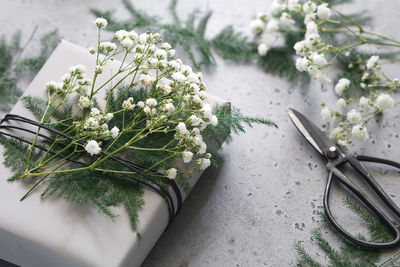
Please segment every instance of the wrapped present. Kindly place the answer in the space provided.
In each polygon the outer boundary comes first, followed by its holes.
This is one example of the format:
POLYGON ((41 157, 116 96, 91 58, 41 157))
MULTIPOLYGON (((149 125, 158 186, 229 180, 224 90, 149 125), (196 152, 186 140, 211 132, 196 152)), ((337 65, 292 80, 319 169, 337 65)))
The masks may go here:
MULTIPOLYGON (((39 194, 34 194, 20 203, 20 199, 30 187, 25 182, 11 183, 7 182, 6 178, 11 176, 11 170, 1 165, 2 178, 0 183, 0 258, 21 266, 59 266, 94 266, 98 267, 121 266, 139 266, 167 227, 169 220, 168 210, 162 197, 152 190, 145 188, 143 196, 144 204, 139 213, 138 231, 141 237, 131 230, 130 221, 124 208, 112 208, 113 213, 117 215, 114 221, 100 214, 92 208, 75 205, 62 199, 55 198, 50 201, 42 200, 39 194)), ((95 58, 85 49, 66 41, 62 41, 25 92, 25 95, 47 98, 45 86, 48 81, 62 76, 71 65, 82 64, 89 69, 95 69, 95 58)), ((99 76, 99 82, 105 82, 116 70, 121 62, 113 61, 103 68, 103 75, 99 76)), ((11 114, 16 114, 34 120, 34 116, 25 108, 23 102, 19 101, 12 110, 11 114)), ((197 181, 202 173, 197 173, 192 176, 189 181, 192 187, 197 181)), ((221 99, 210 97, 211 104, 224 103, 221 99)), ((174 196, 173 201, 176 207, 178 200, 174 196)), ((187 196, 181 191, 183 200, 187 196)))

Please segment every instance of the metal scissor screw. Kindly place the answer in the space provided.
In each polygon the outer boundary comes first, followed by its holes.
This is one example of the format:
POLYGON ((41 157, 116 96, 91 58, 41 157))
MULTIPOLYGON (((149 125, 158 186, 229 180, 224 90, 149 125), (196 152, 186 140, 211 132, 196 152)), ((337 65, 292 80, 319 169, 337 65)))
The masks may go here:
POLYGON ((329 147, 329 149, 327 155, 329 158, 333 158, 332 159, 337 157, 338 155, 338 151, 336 147, 334 146, 333 146, 329 147))

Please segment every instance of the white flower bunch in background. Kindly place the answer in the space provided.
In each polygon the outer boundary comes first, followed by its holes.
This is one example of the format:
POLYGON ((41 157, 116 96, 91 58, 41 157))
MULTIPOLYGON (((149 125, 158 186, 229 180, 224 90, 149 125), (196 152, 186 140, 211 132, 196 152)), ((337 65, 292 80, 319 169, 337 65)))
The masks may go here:
MULTIPOLYGON (((74 153, 84 153, 97 158, 86 168, 94 170, 100 169, 101 163, 109 157, 123 153, 128 155, 136 151, 161 152, 165 157, 147 167, 149 171, 156 171, 171 179, 175 178, 179 172, 175 168, 163 169, 163 164, 169 160, 179 158, 186 164, 193 162, 192 169, 206 169, 210 164, 211 153, 207 153, 207 146, 202 136, 202 131, 209 125, 215 126, 219 123, 207 99, 206 86, 203 82, 202 74, 194 72, 190 66, 184 65, 180 59, 172 59, 175 52, 168 43, 162 43, 159 34, 146 32, 139 34, 134 31, 118 30, 111 40, 102 40, 100 32, 107 26, 107 21, 100 17, 94 22, 98 29, 99 39, 96 48, 89 48, 89 52, 94 55, 95 65, 92 78, 88 79, 86 67, 80 65, 72 66, 59 82, 51 82, 47 84, 48 96, 48 106, 40 123, 55 125, 48 120, 56 113, 70 107, 75 111, 69 121, 73 122, 64 132, 74 138, 66 147, 75 147, 74 153), (105 82, 99 84, 99 79, 107 65, 117 57, 122 59, 119 69, 105 82), (146 140, 156 140, 159 135, 171 136, 159 147, 146 147, 146 140), (105 105, 99 103, 99 98, 105 98, 105 105)), ((85 168, 62 170, 63 173, 67 172, 80 171, 85 168)), ((40 167, 25 172, 27 177, 40 167)), ((46 168, 45 164, 39 168, 46 168)), ((53 175, 59 171, 52 171, 53 175)), ((110 172, 114 170, 103 170, 110 172)))
MULTIPOLYGON (((394 106, 395 102, 391 93, 399 88, 399 80, 388 77, 382 70, 379 55, 373 55, 367 59, 358 58, 357 65, 363 73, 359 81, 350 81, 346 76, 339 78, 335 85, 332 85, 331 68, 334 62, 340 55, 350 59, 354 50, 358 47, 368 44, 379 46, 385 46, 400 47, 400 41, 364 30, 360 25, 338 11, 333 9, 326 3, 319 1, 309 0, 301 2, 297 0, 274 0, 270 8, 270 14, 260 13, 250 24, 251 30, 259 40, 258 52, 260 56, 265 56, 274 44, 279 42, 279 37, 289 33, 304 33, 304 38, 293 45, 293 49, 296 55, 295 66, 299 72, 306 72, 314 79, 327 86, 332 86, 338 98, 333 105, 322 104, 321 114, 325 127, 331 132, 331 136, 342 146, 346 146, 354 140, 366 140, 369 136, 367 128, 368 121, 381 112, 394 106), (349 43, 332 44, 332 36, 340 34, 351 38, 339 38, 339 40, 350 40, 349 43), (349 87, 359 88, 362 94, 351 98, 349 87), (327 39, 323 37, 326 33, 330 35, 327 39)), ((353 64, 349 62, 348 69, 354 68, 353 64)))

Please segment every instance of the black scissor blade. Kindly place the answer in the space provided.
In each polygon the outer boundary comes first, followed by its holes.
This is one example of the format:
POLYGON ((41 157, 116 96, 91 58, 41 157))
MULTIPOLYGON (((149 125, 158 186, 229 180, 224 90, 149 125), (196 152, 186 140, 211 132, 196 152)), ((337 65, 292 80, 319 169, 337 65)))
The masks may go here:
POLYGON ((333 146, 336 147, 336 144, 323 132, 313 123, 309 120, 301 113, 295 110, 290 108, 288 112, 290 118, 296 127, 310 143, 322 156, 326 156, 326 152, 333 146))

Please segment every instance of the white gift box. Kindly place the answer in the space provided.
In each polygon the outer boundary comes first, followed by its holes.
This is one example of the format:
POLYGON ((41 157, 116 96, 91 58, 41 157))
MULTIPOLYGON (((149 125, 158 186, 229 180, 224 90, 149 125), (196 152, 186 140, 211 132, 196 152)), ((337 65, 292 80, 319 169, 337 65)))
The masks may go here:
MULTIPOLYGON (((13 182, 7 182, 7 178, 11 176, 11 170, 1 165, 0 194, 0 258, 21 266, 45 267, 82 266, 108 267, 139 266, 143 261, 165 229, 168 223, 168 213, 164 200, 155 192, 145 189, 143 197, 145 203, 139 214, 139 221, 138 228, 142 238, 138 239, 137 235, 130 229, 130 222, 125 210, 121 208, 112 209, 117 216, 114 222, 98 212, 93 208, 77 206, 62 199, 52 199, 41 200, 39 192, 35 192, 20 203, 20 199, 30 187, 19 181, 13 182)), ((40 71, 24 94, 46 98, 45 84, 51 80, 57 81, 72 65, 81 64, 85 65, 88 70, 93 70, 95 65, 95 59, 86 49, 70 43, 66 41, 62 41, 40 71)), ((115 61, 106 66, 98 82, 104 82, 119 66, 119 62, 115 61)), ((24 108, 23 104, 20 100, 10 113, 24 116, 28 118, 35 119, 31 113, 24 108)), ((197 174, 191 177, 190 183, 194 185, 201 175, 197 174)), ((224 103, 223 101, 212 98, 212 102, 224 103)), ((3 149, 1 146, 0 151, 2 156, 3 149)))

